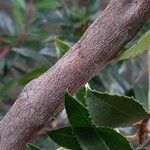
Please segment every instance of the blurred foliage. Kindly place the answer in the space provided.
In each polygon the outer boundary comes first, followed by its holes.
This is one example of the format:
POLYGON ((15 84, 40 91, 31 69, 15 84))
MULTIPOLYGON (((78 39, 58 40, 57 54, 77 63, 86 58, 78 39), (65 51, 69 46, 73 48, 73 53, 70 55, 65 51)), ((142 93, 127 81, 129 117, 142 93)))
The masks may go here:
MULTIPOLYGON (((102 6, 102 0, 31 0, 0 0, 0 120, 14 102, 21 88, 31 80, 37 77, 46 71, 54 64, 58 61, 58 60, 68 49, 68 47, 74 45, 97 16, 104 6, 102 6), (64 44, 61 40, 65 41, 64 44)), ((108 91, 114 94, 123 94, 138 99, 144 105, 147 110, 149 106, 148 98, 149 84, 148 86, 147 53, 145 53, 129 60, 118 61, 114 60, 102 71, 95 76, 89 83, 91 88, 101 91, 108 91)), ((140 31, 125 47, 125 49, 130 47, 146 32, 150 29, 150 21, 148 21, 140 31)), ((38 146, 44 149, 56 149, 53 142, 46 147, 42 146, 45 140, 38 139, 36 142, 38 146)), ((41 139, 48 139, 45 136, 41 139)), ((78 99, 79 95, 76 95, 78 99)), ((84 103, 84 101, 80 103, 84 103)))

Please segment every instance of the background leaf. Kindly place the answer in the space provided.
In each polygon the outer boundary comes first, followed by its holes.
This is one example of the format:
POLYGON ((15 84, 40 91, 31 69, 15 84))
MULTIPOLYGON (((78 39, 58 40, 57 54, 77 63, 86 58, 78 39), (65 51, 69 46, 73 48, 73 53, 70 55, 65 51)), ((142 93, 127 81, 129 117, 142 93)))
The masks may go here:
POLYGON ((20 81, 19 79, 19 84, 25 85, 26 84, 30 81, 38 77, 42 74, 48 70, 48 68, 46 67, 43 67, 36 69, 31 72, 27 73, 21 77, 20 81))
POLYGON ((15 52, 20 55, 24 57, 26 57, 31 59, 37 61, 37 63, 45 65, 46 64, 48 64, 48 60, 43 56, 35 51, 27 48, 13 48, 12 51, 15 52))
POLYGON ((4 82, 4 86, 1 88, 0 89, 0 99, 1 101, 3 97, 5 97, 8 92, 14 85, 17 81, 15 80, 8 80, 5 84, 4 82))
POLYGON ((4 32, 11 35, 11 36, 14 35, 15 35, 15 30, 14 21, 12 19, 6 12, 0 11, 0 27, 2 30, 0 33, 1 34, 4 32))
POLYGON ((24 0, 11 0, 14 7, 13 15, 14 15, 15 20, 18 25, 20 30, 23 30, 24 26, 25 16, 25 9, 26 5, 24 0))
POLYGON ((60 2, 57 0, 38 0, 35 5, 37 9, 56 9, 56 8, 61 6, 60 2))

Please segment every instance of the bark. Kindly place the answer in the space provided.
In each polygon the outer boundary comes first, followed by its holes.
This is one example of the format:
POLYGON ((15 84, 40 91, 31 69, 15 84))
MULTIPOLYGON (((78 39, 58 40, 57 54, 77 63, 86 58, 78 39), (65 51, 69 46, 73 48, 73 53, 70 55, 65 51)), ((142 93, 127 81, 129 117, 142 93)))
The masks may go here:
POLYGON ((27 84, 18 98, 15 103, 0 123, 0 146, 1 150, 25 150, 25 143, 29 141, 38 131, 42 129, 49 118, 51 119, 59 113, 64 107, 64 94, 65 89, 68 89, 70 94, 74 94, 78 89, 94 76, 97 72, 105 67, 115 56, 119 51, 138 31, 150 16, 150 0, 112 0, 104 11, 95 21, 88 29, 78 42, 70 49, 68 53, 62 58, 49 70, 41 76, 27 84))

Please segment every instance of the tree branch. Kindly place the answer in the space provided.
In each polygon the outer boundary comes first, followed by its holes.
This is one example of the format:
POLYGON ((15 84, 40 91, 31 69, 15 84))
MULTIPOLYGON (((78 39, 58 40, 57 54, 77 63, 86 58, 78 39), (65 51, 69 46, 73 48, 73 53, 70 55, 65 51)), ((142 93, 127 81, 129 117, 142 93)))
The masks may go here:
POLYGON ((32 139, 35 134, 42 128, 49 118, 51 119, 61 111, 64 107, 64 93, 65 89, 68 89, 70 94, 74 94, 77 90, 95 75, 98 71, 103 69, 115 56, 119 51, 138 31, 143 25, 150 16, 150 0, 112 0, 104 11, 95 21, 88 29, 78 42, 70 49, 68 53, 62 58, 49 70, 41 76, 27 84, 20 95, 15 103, 0 123, 0 146, 1 150, 25 150, 25 143, 32 139))

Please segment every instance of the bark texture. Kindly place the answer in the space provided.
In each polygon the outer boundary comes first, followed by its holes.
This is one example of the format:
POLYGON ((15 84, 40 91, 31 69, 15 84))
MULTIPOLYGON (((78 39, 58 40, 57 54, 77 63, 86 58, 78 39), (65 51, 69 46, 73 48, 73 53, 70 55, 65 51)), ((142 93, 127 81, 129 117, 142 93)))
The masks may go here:
POLYGON ((52 118, 56 115, 63 109, 64 105, 64 98, 63 94, 66 88, 68 89, 70 94, 74 94, 77 90, 89 80, 100 70, 106 66, 115 56, 119 51, 137 32, 145 22, 150 16, 150 0, 112 0, 104 11, 95 21, 88 29, 78 42, 70 49, 68 53, 62 58, 49 70, 41 76, 27 84, 20 95, 15 103, 0 123, 0 150, 25 150, 25 143, 27 142, 42 128, 49 118, 53 119, 52 118))

